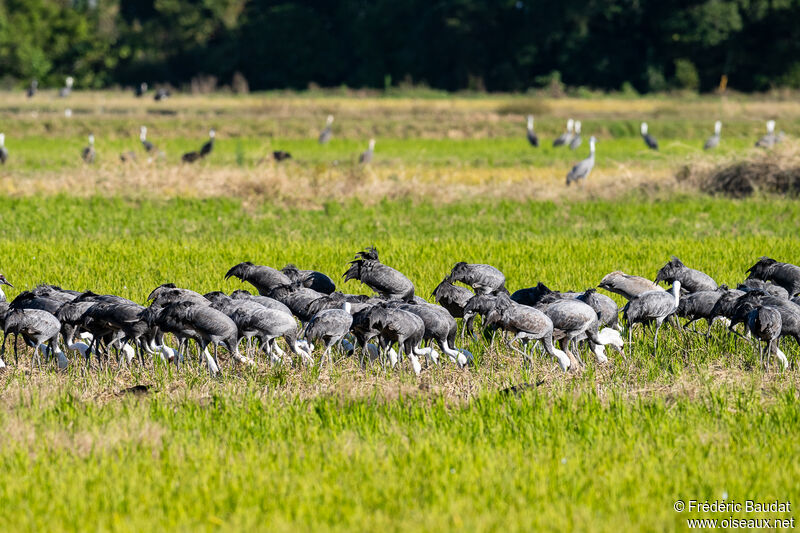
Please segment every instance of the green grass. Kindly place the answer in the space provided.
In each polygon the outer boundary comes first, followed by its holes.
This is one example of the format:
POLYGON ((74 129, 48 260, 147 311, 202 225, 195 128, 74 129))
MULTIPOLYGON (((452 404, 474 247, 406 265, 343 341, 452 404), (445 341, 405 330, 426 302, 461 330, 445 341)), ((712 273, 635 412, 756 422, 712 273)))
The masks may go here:
MULTIPOLYGON (((407 369, 360 368, 351 357, 323 370, 280 367, 239 368, 223 359, 223 377, 214 380, 198 365, 186 365, 180 375, 160 364, 87 372, 77 363, 64 373, 30 368, 29 354, 0 376, 0 531, 118 530, 486 530, 685 530, 688 515, 673 512, 675 499, 797 500, 799 347, 786 341, 782 347, 794 364, 786 373, 762 369, 752 345, 727 337, 719 324, 711 341, 665 329, 656 355, 647 331, 602 368, 586 353, 586 370, 563 375, 541 356, 528 368, 508 349, 470 340, 463 346, 475 353, 475 366, 463 372, 447 362, 415 376, 407 369), (541 384, 519 398, 499 395, 497 390, 524 381, 541 384), (136 399, 119 391, 139 382, 153 386, 149 395, 136 399)), ((667 176, 694 158, 718 114, 726 120, 721 151, 707 156, 710 163, 746 154, 763 129, 763 115, 781 115, 780 129, 800 132, 798 108, 791 102, 672 98, 551 100, 498 96, 462 99, 346 98, 334 95, 280 95, 179 97, 160 107, 113 93, 94 93, 63 100, 8 98, 0 111, 12 160, 0 170, 3 189, 19 197, 0 197, 0 270, 15 286, 8 298, 41 282, 122 295, 142 302, 155 285, 169 281, 201 292, 252 287, 223 277, 231 265, 246 260, 278 267, 290 262, 325 272, 338 282, 354 252, 375 244, 383 261, 407 274, 425 299, 456 261, 487 262, 504 271, 510 291, 542 282, 557 290, 583 290, 617 269, 652 278, 671 254, 733 286, 760 255, 800 263, 800 203, 770 196, 736 200, 685 194, 631 192, 605 200, 593 199, 593 184, 552 201, 537 200, 523 182, 528 167, 563 188, 562 171, 589 151, 552 150, 549 141, 568 116, 584 117, 585 133, 598 133, 598 185, 626 181, 628 174, 667 176), (166 161, 116 170, 119 152, 140 149, 137 132, 147 122, 153 141, 168 153, 166 161), (177 171, 179 153, 199 147, 210 124, 219 128, 219 141, 210 160, 177 171), (378 139, 375 165, 358 173, 347 170, 370 136, 378 139), (77 157, 90 130, 98 135, 99 168, 83 168, 77 157), (524 140, 524 114, 533 110, 545 145, 534 151, 524 140), (337 137, 326 147, 317 146, 316 133, 328 112, 336 113, 337 137), (640 118, 647 118, 663 149, 658 153, 647 151, 637 133, 640 118), (266 152, 281 147, 297 158, 290 166, 254 165, 266 152), (304 203, 285 201, 292 186, 317 196, 304 203), (209 200, 180 198, 201 188, 220 186, 209 200), (401 194, 441 177, 441 191, 401 194), (458 196, 458 185, 481 182, 480 193, 458 196), (509 188, 505 201, 494 200, 493 186, 509 188), (62 117, 66 104, 77 110, 69 122, 62 117), (174 192, 155 187, 162 178, 174 192), (389 200, 395 192, 414 201, 389 200), (46 184, 65 176, 59 188, 46 184)), ((346 292, 370 293, 366 287, 353 281, 339 286, 346 292)))
POLYGON ((697 399, 600 399, 593 391, 568 388, 555 394, 531 393, 518 400, 484 392, 461 406, 410 398, 393 401, 322 398, 306 401, 265 399, 256 387, 233 393, 225 389, 202 397, 158 393, 148 400, 114 399, 100 407, 68 390, 43 399, 25 392, 13 413, 2 413, 6 433, 0 451, 4 482, 0 487, 0 498, 9 508, 0 518, 3 530, 226 530, 444 531, 685 530, 685 518, 698 514, 673 512, 674 500, 746 499, 797 501, 796 428, 800 422, 794 394, 781 393, 767 402, 750 390, 711 388, 697 399))

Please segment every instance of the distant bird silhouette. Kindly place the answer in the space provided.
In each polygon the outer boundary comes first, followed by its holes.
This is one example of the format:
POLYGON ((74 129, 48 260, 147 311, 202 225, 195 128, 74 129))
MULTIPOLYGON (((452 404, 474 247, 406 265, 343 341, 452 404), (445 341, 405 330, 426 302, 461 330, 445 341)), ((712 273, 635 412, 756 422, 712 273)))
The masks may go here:
POLYGON ((581 146, 582 142, 581 133, 581 121, 576 121, 574 125, 574 133, 572 138, 569 143, 570 150, 574 150, 581 146))
POLYGON ((648 133, 648 124, 645 122, 641 122, 641 135, 645 143, 650 149, 654 150, 658 150, 658 143, 656 139, 652 135, 648 133))
POLYGON ((714 134, 706 140, 703 149, 707 150, 715 148, 719 145, 721 138, 721 129, 722 125, 721 121, 716 121, 714 127, 714 134))
POLYGON ((273 159, 278 162, 281 162, 292 158, 291 154, 287 151, 279 150, 277 150, 272 152, 273 159))
POLYGON ((145 81, 137 85, 134 91, 135 96, 138 97, 142 97, 146 93, 148 89, 148 85, 145 81))
POLYGON ((38 90, 38 80, 34 79, 32 79, 26 91, 27 98, 31 98, 35 96, 38 90))
POLYGON ((532 146, 537 147, 539 146, 539 140, 537 135, 534 130, 534 115, 528 115, 527 120, 527 139, 532 146))
POLYGON ((5 164, 8 158, 9 153, 5 145, 5 134, 0 132, 0 163, 5 164))
POLYGON ((209 140, 201 147, 200 151, 194 151, 183 154, 182 159, 183 162, 191 163, 195 162, 200 159, 205 157, 213 151, 215 136, 215 131, 212 127, 209 132, 209 140))
POLYGON ((564 145, 569 145, 573 138, 574 120, 570 118, 567 122, 567 128, 565 132, 560 135, 560 136, 553 140, 553 147, 556 147, 564 145))
POLYGON ((143 125, 140 128, 140 140, 145 151, 150 154, 155 151, 155 146, 151 142, 147 140, 147 127, 143 125))
POLYGON ((775 146, 779 141, 779 137, 775 133, 775 120, 769 120, 766 124, 767 133, 756 142, 755 146, 763 148, 771 148, 775 146))
POLYGON ((360 154, 359 159, 359 163, 366 164, 372 162, 374 153, 375 139, 370 139, 369 144, 367 150, 360 154))
POLYGON ((93 163, 95 159, 96 153, 94 145, 95 139, 93 134, 88 135, 88 145, 82 150, 81 155, 84 162, 89 164, 93 163))
POLYGON ((326 121, 326 126, 321 132, 318 139, 319 144, 326 144, 331 140, 332 136, 332 125, 334 121, 334 117, 332 115, 328 115, 326 121))
POLYGON ((169 89, 164 88, 161 88, 157 89, 154 95, 154 100, 157 101, 162 101, 168 99, 171 95, 171 91, 170 93, 169 89))
POLYGON ((69 76, 65 79, 65 86, 59 90, 59 97, 68 97, 71 93, 72 88, 74 83, 73 77, 69 76))
POLYGON ((593 169, 595 162, 595 146, 596 140, 593 135, 590 139, 590 156, 576 164, 567 175, 566 180, 567 187, 573 182, 580 180, 582 183, 586 179, 593 169))

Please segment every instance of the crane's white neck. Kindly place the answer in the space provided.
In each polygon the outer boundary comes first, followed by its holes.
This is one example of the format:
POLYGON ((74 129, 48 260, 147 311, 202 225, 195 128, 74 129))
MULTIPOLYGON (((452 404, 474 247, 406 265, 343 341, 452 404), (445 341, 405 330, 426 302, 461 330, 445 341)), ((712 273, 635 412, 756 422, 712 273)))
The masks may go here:
POLYGON ((594 137, 591 137, 590 140, 589 145, 590 143, 590 154, 593 156, 595 153, 596 141, 594 137))
POLYGON ((351 313, 352 309, 351 303, 346 301, 345 301, 342 306, 342 309, 348 313, 351 313))
POLYGON ((567 126, 567 128, 568 132, 572 132, 574 128, 574 120, 572 119, 568 119, 567 126))
POLYGON ((88 141, 91 146, 93 146, 95 141, 94 135, 89 135, 88 137, 88 141))
POLYGON ((141 141, 145 141, 146 139, 147 129, 145 126, 141 126, 140 131, 140 137, 141 141))
POLYGON ((774 132, 775 126, 775 121, 773 120, 771 120, 766 123, 767 128, 767 132, 771 134, 772 133, 774 132))
POLYGON ((2 287, 0 287, 0 302, 3 302, 7 300, 6 296, 3 290, 2 291, 2 287))
POLYGON ((215 137, 215 130, 213 129, 212 128, 209 132, 209 137, 210 139, 214 139, 215 137))
POLYGON ((648 132, 648 127, 647 123, 643 122, 641 125, 641 133, 642 135, 646 135, 648 132))
POLYGON ((719 136, 721 132, 721 127, 722 125, 720 121, 716 121, 714 131, 715 131, 715 135, 719 136))
POLYGON ((674 301, 676 308, 679 304, 680 298, 680 289, 681 285, 680 281, 676 280, 675 280, 673 284, 672 290, 674 299, 674 301))
POLYGON ((576 121, 574 125, 574 130, 576 134, 580 134, 581 132, 581 123, 580 121, 576 121))
POLYGON ((0 147, 3 147, 4 145, 5 136, 4 133, 0 133, 0 147))
POLYGON ((375 144, 375 140, 373 139, 372 138, 369 142, 369 150, 372 151, 374 150, 375 144))
POLYGON ((332 115, 328 115, 326 120, 326 124, 329 126, 334 122, 334 118, 332 115))
POLYGON ((529 130, 533 130, 534 124, 534 117, 531 115, 529 115, 527 119, 527 127, 529 130))
POLYGON ((571 363, 569 358, 565 352, 561 350, 554 347, 553 350, 553 355, 557 360, 560 367, 565 373, 569 368, 571 363))

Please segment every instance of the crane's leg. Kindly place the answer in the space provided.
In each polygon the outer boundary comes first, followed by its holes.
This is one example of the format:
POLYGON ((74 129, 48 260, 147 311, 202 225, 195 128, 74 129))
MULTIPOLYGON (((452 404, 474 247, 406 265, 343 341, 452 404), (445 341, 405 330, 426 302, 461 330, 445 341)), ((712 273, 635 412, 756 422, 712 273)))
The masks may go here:
POLYGON ((18 335, 19 334, 15 333, 14 340, 14 350, 15 366, 19 365, 18 364, 18 349, 17 345, 18 343, 18 335))
POLYGON ((654 356, 657 351, 658 339, 658 335, 659 331, 664 319, 662 318, 663 319, 658 319, 656 320, 656 324, 654 336, 654 356))

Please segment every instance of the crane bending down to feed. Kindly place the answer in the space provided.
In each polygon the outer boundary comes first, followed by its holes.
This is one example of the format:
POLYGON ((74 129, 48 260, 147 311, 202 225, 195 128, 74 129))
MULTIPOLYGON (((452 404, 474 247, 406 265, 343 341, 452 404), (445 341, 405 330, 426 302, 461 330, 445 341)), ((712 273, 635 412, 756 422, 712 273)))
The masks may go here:
POLYGON ((350 267, 343 275, 344 281, 358 280, 372 289, 382 297, 389 299, 398 299, 412 302, 414 298, 414 285, 407 277, 397 270, 381 263, 378 256, 378 251, 374 247, 370 247, 365 250, 357 253, 354 260, 350 262, 350 267))
POLYGON ((595 146, 596 140, 593 135, 590 139, 590 156, 576 164, 567 175, 566 180, 567 187, 573 182, 580 180, 582 183, 586 179, 593 169, 595 162, 595 146))

